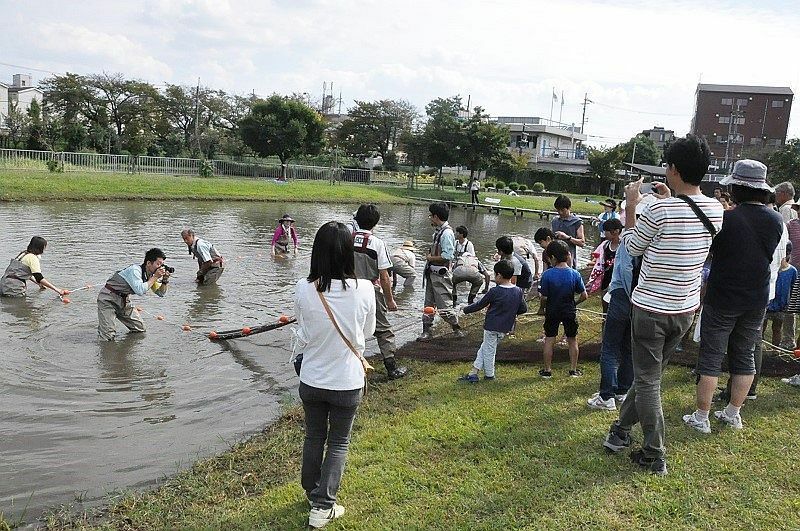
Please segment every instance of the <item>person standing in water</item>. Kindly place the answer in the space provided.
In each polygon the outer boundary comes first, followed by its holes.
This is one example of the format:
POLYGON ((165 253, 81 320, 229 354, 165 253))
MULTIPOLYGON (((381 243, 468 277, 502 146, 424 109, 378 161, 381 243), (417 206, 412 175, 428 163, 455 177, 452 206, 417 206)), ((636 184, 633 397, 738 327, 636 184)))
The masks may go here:
POLYGON ((9 297, 23 297, 26 293, 27 281, 31 280, 39 285, 41 289, 51 289, 60 295, 67 295, 68 291, 55 286, 43 277, 40 264, 40 256, 46 248, 48 242, 43 238, 35 235, 31 240, 26 250, 18 254, 9 264, 0 280, 0 296, 9 297))
POLYGON ((196 283, 203 285, 215 284, 224 270, 224 262, 223 258, 216 249, 213 244, 196 236, 192 229, 184 229, 181 233, 181 237, 188 247, 189 253, 197 259, 199 267, 196 276, 196 283))
POLYGON ((289 254, 289 243, 292 242, 294 246, 294 254, 297 254, 298 244, 298 239, 295 226, 295 220, 285 213, 278 221, 278 225, 274 233, 271 244, 271 253, 274 257, 275 253, 289 254))

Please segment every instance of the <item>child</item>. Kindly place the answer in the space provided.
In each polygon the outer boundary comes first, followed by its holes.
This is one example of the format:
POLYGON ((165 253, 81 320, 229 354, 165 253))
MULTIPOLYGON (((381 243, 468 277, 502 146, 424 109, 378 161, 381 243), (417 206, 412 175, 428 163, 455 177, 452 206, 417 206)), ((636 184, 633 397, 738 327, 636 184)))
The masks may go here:
POLYGON ((543 226, 537 230, 534 236, 534 240, 543 249, 542 256, 542 267, 544 271, 550 268, 550 260, 546 250, 548 245, 555 240, 555 236, 552 230, 543 226))
POLYGON ((513 329, 516 316, 527 312, 527 307, 522 290, 511 283, 513 275, 513 265, 507 260, 500 260, 494 266, 495 279, 496 285, 479 301, 464 308, 463 312, 467 314, 479 311, 488 306, 484 326, 484 337, 471 370, 469 374, 463 376, 458 380, 477 384, 479 371, 484 369, 484 380, 495 380, 495 358, 497 346, 504 336, 513 329))
POLYGON ((601 234, 601 240, 607 239, 607 235, 605 233, 607 229, 604 228, 604 223, 612 219, 620 219, 620 215, 616 212, 617 204, 615 200, 610 198, 600 204, 604 207, 604 212, 598 216, 598 228, 601 234))
POLYGON ((290 238, 294 245, 294 254, 297 254, 298 244, 298 239, 295 226, 295 220, 285 213, 284 216, 278 220, 278 225, 274 233, 271 244, 271 254, 275 256, 277 248, 278 253, 289 254, 289 246, 290 238))
MULTIPOLYGON (((607 239, 600 244, 592 254, 595 259, 595 263, 588 280, 587 292, 592 293, 598 291, 605 291, 608 287, 611 281, 616 254, 620 244, 620 234, 622 230, 622 224, 618 219, 613 218, 605 222, 604 226, 607 239)), ((603 313, 607 312, 608 303, 603 299, 603 313)))
POLYGON ((551 369, 554 345, 559 325, 563 323, 564 331, 567 338, 571 367, 568 374, 572 377, 578 377, 583 374, 577 367, 578 355, 576 305, 574 294, 580 293, 578 303, 586 300, 588 296, 582 279, 579 273, 568 266, 569 251, 565 243, 557 241, 548 245, 547 250, 553 267, 544 272, 540 281, 539 289, 541 296, 541 304, 538 315, 545 315, 544 330, 545 334, 544 351, 544 368, 538 372, 542 378, 549 378, 553 375, 551 369))
POLYGON ((571 213, 571 200, 566 195, 559 195, 554 202, 554 207, 558 213, 558 217, 554 218, 551 223, 553 233, 556 240, 566 243, 572 257, 572 267, 578 269, 577 252, 577 247, 584 247, 585 243, 584 230, 581 219, 575 215, 571 213))
POLYGON ((790 241, 786 247, 786 254, 781 260, 781 265, 778 275, 775 288, 775 296, 769 303, 767 307, 762 335, 766 335, 767 322, 772 320, 772 345, 781 345, 783 319, 792 289, 798 274, 796 268, 789 264, 787 258, 791 255, 792 249, 792 245, 790 241))
POLYGON ((513 275, 510 282, 524 290, 529 289, 532 285, 533 279, 533 275, 529 265, 526 260, 514 252, 513 240, 507 236, 502 236, 496 240, 496 246, 499 260, 506 260, 510 261, 513 267, 513 275))

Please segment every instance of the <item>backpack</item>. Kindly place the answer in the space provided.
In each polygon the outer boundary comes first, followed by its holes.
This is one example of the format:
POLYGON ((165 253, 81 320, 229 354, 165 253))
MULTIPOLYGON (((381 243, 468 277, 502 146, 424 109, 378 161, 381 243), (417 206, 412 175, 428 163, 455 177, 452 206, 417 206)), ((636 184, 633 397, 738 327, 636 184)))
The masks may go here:
POLYGON ((516 286, 522 289, 528 289, 532 287, 533 283, 533 277, 532 272, 527 260, 519 255, 517 252, 512 254, 521 262, 522 266, 522 270, 520 274, 517 278, 516 286))

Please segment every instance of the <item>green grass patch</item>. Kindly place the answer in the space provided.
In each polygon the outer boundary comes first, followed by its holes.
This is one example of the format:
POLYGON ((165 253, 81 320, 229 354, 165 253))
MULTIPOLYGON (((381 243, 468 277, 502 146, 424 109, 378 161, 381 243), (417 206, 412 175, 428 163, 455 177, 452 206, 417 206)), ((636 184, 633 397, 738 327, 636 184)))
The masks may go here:
MULTIPOLYGON (((236 178, 208 178, 161 175, 93 173, 57 173, 17 170, 0 170, 0 201, 114 200, 223 200, 320 202, 343 203, 366 202, 403 204, 412 202, 417 197, 422 197, 466 201, 469 195, 457 190, 411 189, 400 187, 355 184, 339 184, 332 186, 326 181, 307 181, 293 180, 286 184, 277 184, 273 180, 236 178)), ((512 197, 501 194, 487 194, 501 199, 501 205, 525 208, 552 210, 553 197, 522 196, 512 197)), ((585 196, 572 196, 575 213, 597 214, 603 210, 598 204, 585 202, 585 196)))
MULTIPOLYGON (((800 418, 800 392, 773 379, 762 379, 758 400, 744 407, 745 429, 739 432, 714 424, 712 435, 704 436, 682 425, 681 415, 693 410, 694 384, 688 369, 674 366, 665 373, 664 394, 670 474, 663 479, 638 471, 624 455, 606 455, 599 444, 615 414, 589 410, 584 401, 597 389, 598 365, 584 363, 584 378, 567 378, 567 364, 556 364, 553 380, 540 380, 531 364, 500 364, 495 382, 472 385, 457 384, 455 379, 469 368, 467 363, 436 364, 410 361, 411 375, 402 381, 375 383, 358 414, 347 467, 339 497, 348 513, 329 529, 710 529, 797 529, 800 525, 800 452, 797 441, 800 418)), ((301 408, 293 407, 277 424, 226 453, 201 462, 150 492, 130 494, 114 501, 100 519, 55 513, 46 520, 53 530, 72 526, 102 529, 299 529, 304 527, 309 509, 299 482, 303 429, 301 408)))

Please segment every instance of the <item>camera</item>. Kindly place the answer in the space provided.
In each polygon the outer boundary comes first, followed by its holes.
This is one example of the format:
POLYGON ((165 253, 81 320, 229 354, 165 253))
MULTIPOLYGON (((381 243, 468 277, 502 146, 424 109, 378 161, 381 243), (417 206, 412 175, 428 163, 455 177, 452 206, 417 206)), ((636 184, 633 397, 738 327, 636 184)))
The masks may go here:
POLYGON ((162 264, 161 267, 167 272, 171 274, 172 274, 175 272, 175 268, 169 266, 165 264, 162 264))

